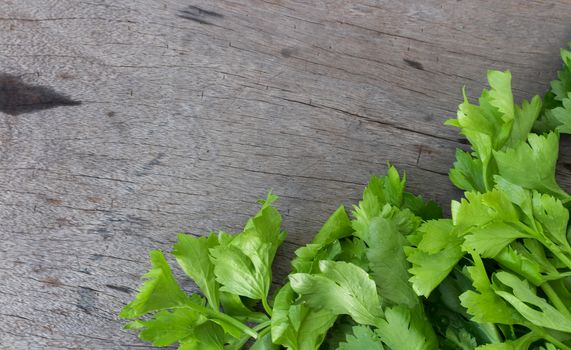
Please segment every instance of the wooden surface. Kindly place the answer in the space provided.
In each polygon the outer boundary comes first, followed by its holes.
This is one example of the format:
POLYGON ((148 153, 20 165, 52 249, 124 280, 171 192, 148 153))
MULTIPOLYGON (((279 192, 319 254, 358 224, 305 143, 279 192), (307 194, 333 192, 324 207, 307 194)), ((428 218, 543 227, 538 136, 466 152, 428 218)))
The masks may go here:
MULTIPOLYGON (((306 243, 338 203, 355 203, 370 175, 384 173, 387 160, 408 173, 410 189, 447 205, 457 195, 446 177, 456 147, 462 146, 457 131, 441 124, 454 115, 463 84, 472 98, 484 87, 487 68, 512 70, 517 98, 544 92, 560 64, 557 50, 571 40, 571 1, 455 1, 296 0, 178 0, 74 1, 0 0, 0 349, 135 349, 147 346, 132 332, 123 331, 116 314, 133 295, 141 274, 148 268, 147 253, 150 249, 169 249, 178 231, 203 234, 212 229, 238 230, 269 188, 281 196, 279 204, 289 236, 276 262, 278 281, 288 271, 288 259, 297 245, 306 243)), ((571 190, 571 152, 564 151, 561 177, 564 187, 571 190)))

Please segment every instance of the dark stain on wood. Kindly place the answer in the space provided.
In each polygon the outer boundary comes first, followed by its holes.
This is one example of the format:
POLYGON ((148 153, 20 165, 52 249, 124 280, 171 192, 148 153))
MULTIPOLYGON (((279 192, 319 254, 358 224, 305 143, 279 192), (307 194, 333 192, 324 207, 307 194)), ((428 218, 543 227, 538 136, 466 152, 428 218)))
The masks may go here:
POLYGON ((37 86, 25 83, 20 77, 8 74, 0 74, 0 111, 12 115, 17 115, 62 106, 73 106, 80 105, 81 101, 76 101, 45 86, 37 86))
POLYGON ((280 54, 284 57, 288 58, 292 56, 297 54, 299 49, 291 47, 293 48, 282 48, 284 49, 280 50, 280 54))
POLYGON ((114 117, 116 114, 116 112, 112 111, 110 111, 106 113, 106 116, 110 117, 114 117))
POLYGON ((416 61, 403 58, 403 61, 408 65, 416 69, 420 70, 424 70, 423 65, 419 62, 416 61))
POLYGON ((45 284, 51 287, 59 287, 63 286, 63 284, 58 278, 54 277, 47 277, 41 280, 44 284, 45 284))
POLYGON ((186 9, 178 11, 177 16, 181 18, 187 19, 199 23, 204 24, 208 24, 206 25, 213 24, 209 20, 220 18, 224 18, 223 15, 213 11, 203 9, 196 6, 188 6, 186 9))
POLYGON ((47 199, 46 200, 49 205, 57 206, 60 206, 63 202, 62 200, 53 198, 49 198, 47 199))
POLYGON ((569 163, 564 163, 562 164, 563 168, 564 168, 569 171, 571 171, 571 164, 569 163))
POLYGON ((78 293, 79 295, 77 307, 86 313, 91 314, 94 310, 97 299, 97 295, 95 290, 87 287, 79 287, 78 293))
POLYGON ((111 289, 125 293, 130 294, 132 291, 132 289, 128 287, 123 286, 119 286, 108 284, 105 285, 105 286, 110 289, 111 289))

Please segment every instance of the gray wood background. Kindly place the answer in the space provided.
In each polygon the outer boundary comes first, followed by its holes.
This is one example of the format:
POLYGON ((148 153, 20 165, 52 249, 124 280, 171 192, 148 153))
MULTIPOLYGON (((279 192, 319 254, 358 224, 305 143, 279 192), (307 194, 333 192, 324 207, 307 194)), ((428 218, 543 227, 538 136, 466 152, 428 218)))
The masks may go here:
MULTIPOLYGON (((516 95, 521 98, 544 92, 560 64, 557 50, 571 40, 571 1, 514 1, 248 0, 83 0, 1 0, 0 13, 0 349, 133 349, 146 347, 134 333, 123 331, 116 312, 131 298, 141 275, 148 268, 147 253, 150 249, 169 249, 179 231, 203 234, 212 229, 238 230, 269 188, 281 196, 280 207, 289 236, 276 262, 276 280, 284 278, 293 249, 307 242, 338 203, 355 203, 370 175, 384 173, 387 160, 408 173, 410 189, 447 205, 457 195, 446 177, 456 147, 464 147, 455 129, 441 125, 445 119, 454 117, 463 84, 472 98, 484 88, 487 68, 512 70, 516 95)), ((571 144, 564 139, 560 175, 564 188, 571 188, 571 144)))

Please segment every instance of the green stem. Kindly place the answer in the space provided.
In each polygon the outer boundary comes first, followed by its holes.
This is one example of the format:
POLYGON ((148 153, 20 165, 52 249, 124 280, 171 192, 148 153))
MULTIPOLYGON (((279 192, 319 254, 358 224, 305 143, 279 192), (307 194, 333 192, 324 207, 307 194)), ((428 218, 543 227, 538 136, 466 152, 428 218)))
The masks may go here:
POLYGON ((483 165, 483 177, 484 185, 486 192, 490 191, 492 188, 489 183, 487 173, 488 175, 488 168, 487 164, 485 165, 483 165))
POLYGON ((259 332, 258 337, 259 335, 259 339, 263 338, 266 335, 271 331, 271 327, 268 327, 259 332))
POLYGON ((515 225, 520 229, 528 234, 529 234, 529 238, 533 238, 543 243, 543 236, 536 231, 520 221, 519 222, 515 222, 515 225))
POLYGON ((539 337, 544 339, 557 346, 559 350, 571 350, 571 347, 570 347, 566 345, 556 338, 550 334, 543 328, 530 323, 525 322, 524 325, 529 328, 532 332, 533 333, 537 334, 539 337))
POLYGON ((548 282, 546 282, 541 285, 542 289, 548 297, 549 299, 552 303, 557 309, 558 310, 567 317, 571 319, 571 313, 548 282))
POLYGON ((550 242, 546 244, 546 242, 541 242, 559 259, 570 269, 571 269, 571 260, 566 256, 564 254, 558 246, 554 244, 549 241, 550 242))
MULTIPOLYGON (((271 325, 271 320, 268 320, 255 326, 253 329, 258 332, 258 338, 260 338, 264 335, 267 334, 266 330, 271 330, 270 323, 271 325)), ((240 350, 246 343, 249 339, 251 337, 246 334, 245 334, 233 344, 232 343, 228 349, 229 350, 240 350)))
POLYGON ((571 270, 571 259, 564 255, 560 248, 550 240, 545 235, 535 231, 530 228, 526 225, 520 222, 516 222, 516 226, 524 231, 529 234, 530 234, 531 238, 535 238, 541 243, 559 259, 571 270))
POLYGON ((571 347, 568 346, 563 343, 554 337, 549 334, 544 334, 543 338, 548 341, 554 345, 555 345, 561 350, 571 350, 571 347))
POLYGON ((230 316, 219 311, 199 305, 192 302, 188 302, 180 306, 182 307, 186 307, 205 315, 222 320, 227 322, 238 329, 244 333, 249 335, 250 337, 257 338, 257 332, 252 329, 241 322, 230 316))
POLYGON ((230 345, 229 344, 228 350, 238 350, 242 349, 242 348, 250 338, 249 336, 245 335, 238 339, 237 342, 230 345))
POLYGON ((271 324, 271 320, 269 320, 264 322, 263 322, 259 324, 252 328, 257 332, 259 332, 265 328, 270 326, 271 324))
POLYGON ((262 304, 265 311, 271 318, 272 315, 272 309, 269 305, 267 298, 268 297, 264 297, 262 300, 262 304))

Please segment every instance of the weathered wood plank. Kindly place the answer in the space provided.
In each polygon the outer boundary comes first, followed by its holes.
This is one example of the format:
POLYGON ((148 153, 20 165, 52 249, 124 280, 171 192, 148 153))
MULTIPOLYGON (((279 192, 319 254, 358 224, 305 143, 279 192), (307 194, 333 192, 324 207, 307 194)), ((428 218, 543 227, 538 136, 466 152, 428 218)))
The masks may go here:
MULTIPOLYGON (((0 3, 0 72, 23 84, 46 87, 82 105, 69 105, 38 89, 26 98, 29 107, 14 103, 0 115, 0 259, 5 263, 0 269, 0 347, 14 349, 125 349, 146 347, 132 333, 122 331, 116 313, 129 300, 147 266, 146 254, 149 249, 168 249, 179 230, 202 235, 212 229, 238 230, 248 215, 256 210, 254 201, 271 188, 282 197, 279 203, 290 235, 275 264, 278 281, 287 273, 287 262, 295 247, 306 242, 339 203, 354 204, 369 176, 384 172, 388 160, 409 173, 410 189, 446 204, 457 195, 445 177, 460 139, 455 130, 441 125, 445 119, 454 116, 463 84, 471 97, 478 95, 485 83, 485 73, 488 68, 511 69, 518 99, 544 92, 559 65, 558 49, 571 39, 571 2, 564 0, 546 2, 390 1, 361 0, 341 1, 274 0, 120 1, 20 0, 0 3)), ((563 185, 571 189, 571 147, 566 139, 560 174, 563 185)))

